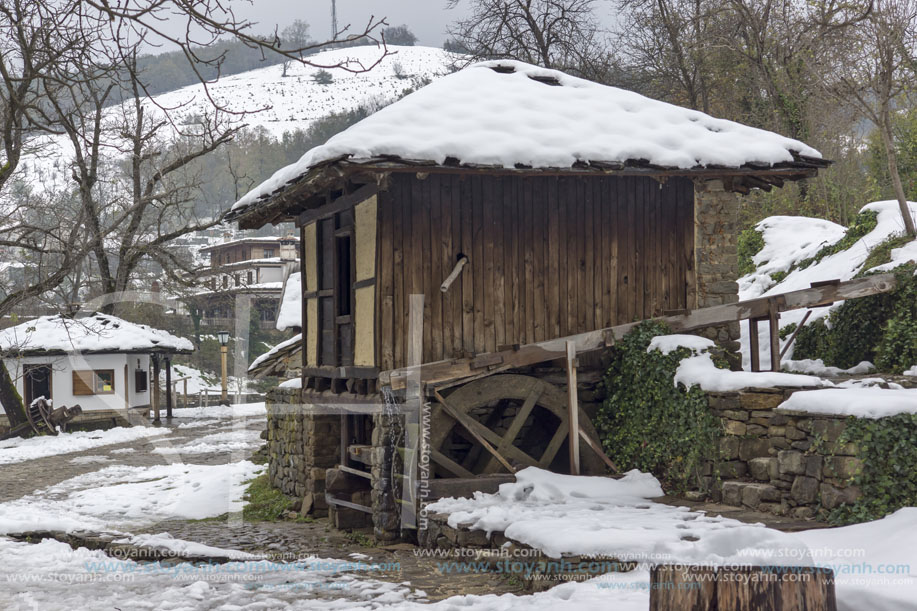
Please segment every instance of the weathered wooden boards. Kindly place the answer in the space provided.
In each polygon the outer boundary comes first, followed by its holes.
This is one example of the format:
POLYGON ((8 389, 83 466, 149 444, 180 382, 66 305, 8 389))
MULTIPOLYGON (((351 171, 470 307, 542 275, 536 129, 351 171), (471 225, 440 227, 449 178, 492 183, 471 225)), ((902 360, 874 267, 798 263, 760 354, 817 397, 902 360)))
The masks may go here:
POLYGON ((496 351, 505 346, 534 343, 686 308, 693 280, 693 185, 689 179, 673 178, 663 183, 650 178, 601 176, 583 177, 421 174, 392 176, 388 189, 379 193, 379 224, 377 322, 379 367, 384 370, 406 365, 405 339, 407 332, 409 295, 424 293, 424 363, 496 351), (454 273, 463 257, 467 260, 460 273, 454 273))
MULTIPOLYGON (((676 332, 688 331, 734 321, 770 317, 772 303, 778 312, 823 306, 839 301, 892 291, 897 284, 894 274, 881 274, 794 291, 775 296, 705 308, 678 315, 658 318, 676 332)), ((574 342, 577 354, 602 348, 620 339, 639 323, 631 323, 521 346, 517 348, 463 359, 448 360, 425 364, 420 367, 421 382, 425 384, 434 384, 479 374, 491 367, 521 367, 566 357, 566 346, 568 341, 574 342)), ((403 389, 407 368, 380 373, 380 382, 397 390, 403 389)))
POLYGON ((713 568, 698 566, 670 565, 658 565, 651 569, 649 611, 837 611, 833 570, 811 567, 754 566, 713 568))

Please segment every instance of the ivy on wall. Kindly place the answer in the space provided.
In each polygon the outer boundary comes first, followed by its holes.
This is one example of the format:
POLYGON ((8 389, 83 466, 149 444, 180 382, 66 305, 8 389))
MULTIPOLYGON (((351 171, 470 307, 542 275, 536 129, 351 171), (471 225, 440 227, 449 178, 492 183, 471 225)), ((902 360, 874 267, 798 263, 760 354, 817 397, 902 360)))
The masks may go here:
POLYGON ((862 468, 852 479, 852 483, 860 488, 862 495, 855 503, 838 507, 828 514, 828 521, 834 524, 849 524, 879 519, 903 507, 917 505, 917 445, 917 414, 901 414, 879 419, 849 418, 844 431, 839 439, 840 443, 854 442, 859 448, 859 457, 863 462, 862 468))
POLYGON ((636 327, 611 349, 611 361, 603 381, 607 396, 597 415, 596 422, 606 453, 623 469, 637 469, 655 474, 666 490, 679 494, 691 489, 708 489, 710 481, 704 479, 704 466, 712 456, 716 456, 720 428, 718 420, 709 410, 706 396, 696 385, 690 389, 674 386, 673 377, 680 361, 692 355, 690 349, 680 348, 666 355, 657 350, 647 353, 647 349, 653 337, 670 333, 667 326, 659 322, 645 321, 636 327))
POLYGON ((899 374, 917 363, 917 281, 914 264, 901 266, 895 270, 898 286, 895 291, 846 301, 829 315, 827 324, 821 319, 803 327, 797 336, 793 352, 793 359, 822 359, 826 365, 849 368, 864 360, 872 361, 880 371, 899 374))

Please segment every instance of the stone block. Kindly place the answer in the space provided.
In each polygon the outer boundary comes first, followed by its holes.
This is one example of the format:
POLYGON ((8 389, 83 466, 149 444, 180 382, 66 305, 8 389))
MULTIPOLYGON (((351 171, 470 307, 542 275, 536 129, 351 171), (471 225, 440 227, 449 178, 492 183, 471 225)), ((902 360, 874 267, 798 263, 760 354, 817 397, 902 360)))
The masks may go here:
POLYGON ((723 420, 723 431, 728 435, 740 436, 745 435, 747 426, 744 422, 733 420, 723 420))
POLYGON ((751 475, 754 479, 761 481, 769 481, 773 479, 777 479, 778 471, 778 462, 776 458, 770 457, 760 457, 749 460, 748 464, 751 475))
POLYGON ((749 507, 756 508, 763 502, 774 502, 780 500, 780 492, 774 487, 768 484, 750 483, 742 485, 742 503, 749 507))
POLYGON ((762 436, 768 434, 768 429, 761 425, 757 424, 748 424, 746 428, 746 435, 762 436))
POLYGON ((823 457, 815 455, 805 456, 805 465, 806 463, 805 475, 809 477, 813 477, 819 480, 822 480, 822 469, 824 460, 823 457))
POLYGON ((807 438, 807 434, 804 432, 793 426, 785 427, 785 435, 787 439, 794 440, 801 440, 807 438))
POLYGON ((739 456, 741 460, 748 461, 754 458, 761 457, 765 457, 769 456, 769 440, 765 438, 757 439, 741 439, 739 449, 739 456))
POLYGON ((811 519, 815 514, 814 508, 810 507, 797 507, 792 510, 792 514, 794 518, 801 519, 811 519))
POLYGON ((722 502, 727 505, 740 506, 742 503, 742 486, 743 482, 727 481, 722 484, 722 502))
POLYGON ((773 437, 785 437, 786 433, 786 428, 777 426, 770 426, 767 431, 768 436, 773 437))
POLYGON ((745 422, 749 421, 749 415, 747 411, 739 410, 723 410, 721 414, 724 418, 745 422))
POLYGON ((858 487, 854 486, 850 486, 845 488, 839 488, 827 483, 822 483, 819 490, 821 503, 824 508, 830 510, 844 504, 854 503, 860 497, 861 493, 858 487))
POLYGON ((801 452, 791 451, 782 451, 778 452, 778 457, 779 473, 784 474, 804 474, 806 470, 804 455, 801 452))
POLYGON ((708 395, 708 404, 712 410, 736 410, 739 406, 738 393, 720 393, 712 394, 712 393, 708 395))
POLYGON ((720 456, 725 460, 733 460, 739 457, 739 447, 740 441, 737 437, 731 436, 724 437, 719 440, 720 456))
POLYGON ((812 422, 812 428, 811 432, 816 435, 829 442, 836 442, 845 429, 845 423, 841 420, 817 419, 812 422))
POLYGON ((818 497, 819 491, 819 483, 817 479, 804 476, 798 476, 794 481, 790 492, 792 499, 801 504, 805 504, 814 503, 818 497))
POLYGON ((748 410, 764 411, 767 410, 772 410, 778 406, 783 402, 783 398, 782 394, 776 393, 750 392, 744 392, 739 395, 741 407, 748 410))

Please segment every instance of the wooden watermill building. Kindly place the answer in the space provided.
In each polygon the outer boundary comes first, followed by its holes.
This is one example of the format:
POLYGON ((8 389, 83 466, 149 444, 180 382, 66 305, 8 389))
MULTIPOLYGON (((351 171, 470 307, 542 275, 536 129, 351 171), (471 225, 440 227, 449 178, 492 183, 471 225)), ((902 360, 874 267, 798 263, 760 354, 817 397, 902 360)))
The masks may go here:
MULTIPOLYGON (((379 403, 382 387, 404 388, 403 367, 436 362, 437 379, 423 379, 425 392, 439 402, 457 393, 469 394, 466 408, 436 406, 433 423, 476 419, 461 425, 468 450, 448 454, 448 434, 433 432, 445 445, 434 448, 435 475, 457 476, 506 471, 494 453, 474 452, 481 438, 510 455, 507 461, 550 467, 563 452, 556 432, 568 424, 541 425, 531 419, 532 404, 551 412, 557 388, 514 367, 513 353, 531 353, 531 345, 670 313, 737 301, 737 197, 753 188, 767 189, 812 176, 827 164, 815 150, 798 141, 522 63, 505 61, 478 64, 443 78, 367 118, 280 171, 234 205, 231 216, 243 229, 291 221, 299 227, 303 284, 303 378, 297 398, 308 422, 316 422, 308 407, 345 402, 379 403), (534 455, 519 451, 521 431, 544 428, 534 455), (497 373, 505 377, 471 391, 458 382, 497 373), (509 416, 491 413, 502 392, 514 403, 509 416)), ((346 471, 361 470, 357 440, 371 446, 367 431, 382 426, 378 415, 374 420, 343 422, 340 463, 346 471)), ((272 467, 272 479, 290 494, 310 495, 318 508, 320 485, 313 479, 283 475, 284 466, 272 467)), ((352 498, 339 505, 349 511, 373 510, 378 533, 390 532, 383 493, 359 503, 350 487, 352 498)), ((708 330, 708 334, 728 346, 738 338, 736 324, 708 330)), ((303 469, 320 466, 306 456, 303 469)))

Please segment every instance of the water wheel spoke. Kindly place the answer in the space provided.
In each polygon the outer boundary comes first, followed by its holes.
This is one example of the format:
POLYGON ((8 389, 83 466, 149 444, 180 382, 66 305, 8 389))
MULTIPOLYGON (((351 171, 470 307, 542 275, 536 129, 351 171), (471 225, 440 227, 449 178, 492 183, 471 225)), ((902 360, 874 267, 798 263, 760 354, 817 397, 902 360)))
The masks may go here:
MULTIPOLYGON (((543 392, 543 386, 535 384, 522 406, 518 411, 496 449, 500 453, 505 455, 510 447, 513 443, 525 424, 529 416, 536 405, 543 392)), ((497 471, 497 460, 492 456, 487 462, 483 469, 483 473, 491 473, 497 471)))
POLYGON ((435 449, 431 449, 431 458, 433 462, 442 467, 451 473, 459 477, 464 477, 469 478, 474 477, 474 473, 470 471, 435 449))
POLYGON ((550 465, 563 443, 566 439, 569 428, 569 422, 564 420, 559 427, 547 447, 538 464, 540 468, 547 469, 550 465))

